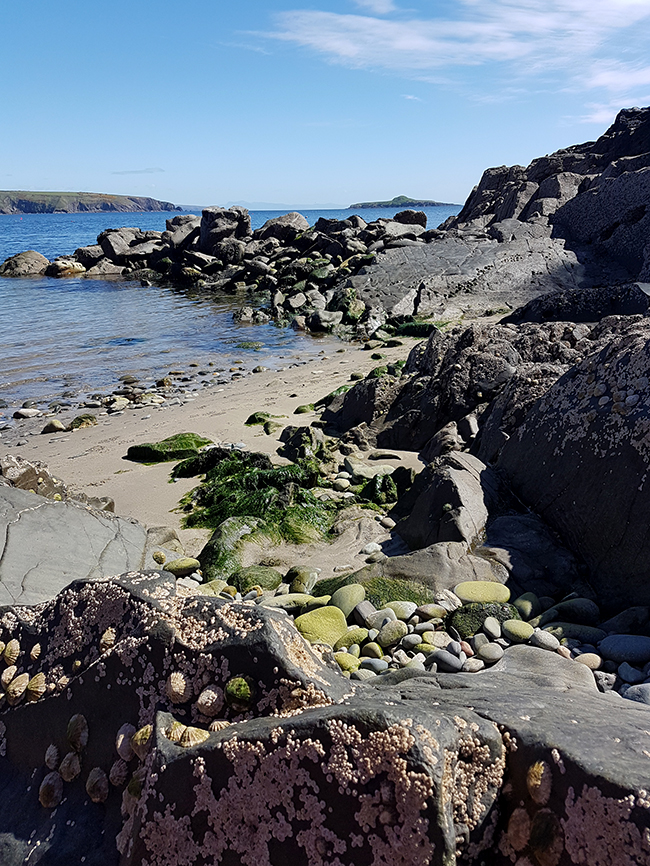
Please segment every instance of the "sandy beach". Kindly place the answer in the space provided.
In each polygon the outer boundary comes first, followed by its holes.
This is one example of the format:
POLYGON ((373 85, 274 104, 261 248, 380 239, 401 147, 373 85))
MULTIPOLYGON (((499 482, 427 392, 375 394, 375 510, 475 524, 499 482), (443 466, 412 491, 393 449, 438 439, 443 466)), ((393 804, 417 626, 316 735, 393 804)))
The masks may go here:
MULTIPOLYGON (((181 514, 174 511, 181 497, 197 484, 198 479, 183 479, 170 484, 170 463, 146 466, 123 459, 130 445, 161 440, 179 432, 194 432, 207 437, 216 443, 243 443, 247 449, 268 453, 281 462, 276 453, 281 429, 274 435, 266 435, 261 426, 247 427, 244 422, 253 411, 267 412, 284 425, 309 425, 319 413, 293 414, 298 406, 316 401, 350 380, 352 372, 365 375, 376 366, 404 359, 418 340, 405 337, 402 346, 381 350, 382 360, 372 359, 372 353, 355 344, 330 343, 327 354, 280 372, 270 370, 237 378, 226 384, 184 393, 182 405, 134 408, 115 415, 96 410, 69 409, 56 416, 65 423, 84 411, 95 412, 98 426, 57 434, 40 434, 47 420, 43 417, 17 421, 14 429, 1 433, 0 452, 17 454, 29 460, 40 460, 71 488, 96 497, 113 497, 117 515, 136 519, 148 527, 166 525, 176 528, 187 554, 196 554, 210 536, 210 530, 181 528, 181 514)), ((278 564, 300 557, 301 561, 323 563, 327 572, 342 563, 361 567, 366 559, 358 552, 370 539, 386 544, 390 536, 375 519, 358 521, 354 530, 337 539, 334 548, 328 544, 273 551, 278 564)), ((395 452, 393 463, 421 468, 416 454, 409 452, 395 452)))

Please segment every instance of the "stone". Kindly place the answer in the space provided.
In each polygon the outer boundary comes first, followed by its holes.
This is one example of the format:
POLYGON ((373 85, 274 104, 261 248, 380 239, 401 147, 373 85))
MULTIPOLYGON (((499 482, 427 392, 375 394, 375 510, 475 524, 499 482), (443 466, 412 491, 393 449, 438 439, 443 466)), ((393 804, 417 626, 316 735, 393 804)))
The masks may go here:
POLYGON ((485 667, 485 662, 479 658, 473 657, 468 659, 463 663, 462 670, 463 672, 476 673, 484 669, 485 667))
POLYGON ((644 672, 632 666, 626 662, 623 662, 618 668, 617 673, 621 680, 632 685, 636 685, 643 682, 646 678, 644 672))
POLYGON ((560 642, 558 638, 546 631, 535 629, 529 640, 529 645, 539 648, 548 650, 554 652, 559 648, 560 642))
POLYGON ((319 570, 311 568, 291 567, 285 576, 285 580, 290 586, 290 592, 296 592, 311 593, 314 588, 319 577, 319 570))
POLYGON ((422 642, 431 646, 442 649, 446 648, 452 640, 451 636, 446 631, 427 631, 422 636, 422 642))
POLYGON ((575 639, 582 643, 590 643, 597 644, 605 638, 606 634, 603 630, 593 627, 574 623, 560 622, 554 622, 550 625, 546 626, 544 630, 547 631, 560 639, 567 638, 575 639))
POLYGON ((633 685, 628 688, 623 695, 625 699, 648 705, 650 705, 650 683, 641 683, 643 684, 633 685))
POLYGON ((39 276, 44 274, 50 262, 46 257, 33 250, 29 250, 17 254, 6 259, 0 266, 0 276, 5 277, 16 277, 39 276))
POLYGON ((358 669, 360 665, 360 661, 349 653, 347 652, 334 652, 334 658, 342 670, 351 672, 358 669))
POLYGON ((538 597, 533 592, 529 592, 523 594, 512 602, 517 609, 522 619, 523 620, 527 621, 537 616, 542 612, 538 597))
POLYGON ((398 620, 408 621, 414 614, 417 608, 417 604, 413 602, 403 601, 392 601, 387 603, 386 607, 394 612, 398 620))
POLYGON ((231 584, 244 594, 250 591, 254 586, 258 586, 263 590, 267 590, 271 591, 278 588, 283 579, 282 575, 276 570, 272 568, 264 566, 249 566, 238 570, 230 576, 230 580, 231 584))
POLYGON ((366 668, 358 668, 357 670, 352 672, 350 676, 351 680, 364 681, 372 679, 377 676, 376 672, 366 668))
POLYGON ((388 669, 389 666, 387 661, 382 658, 370 657, 365 657, 361 659, 360 668, 366 670, 371 670, 377 674, 388 669))
POLYGON ((477 651, 477 657, 479 658, 487 664, 493 664, 501 659, 504 654, 504 649, 495 643, 487 643, 479 648, 477 651))
POLYGON ((379 659, 383 658, 383 648, 377 643, 373 641, 370 641, 363 646, 361 650, 361 655, 368 658, 379 659))
POLYGON ((650 637, 639 635, 610 635, 603 638, 599 645, 599 650, 603 657, 618 663, 627 662, 633 665, 643 665, 650 661, 650 637))
POLYGON ((395 620, 387 623, 381 627, 376 639, 377 643, 384 648, 389 647, 399 642, 407 633, 407 628, 405 623, 399 620, 395 620))
POLYGON ((436 604, 428 604, 426 605, 421 605, 417 607, 415 613, 422 619, 430 620, 436 618, 444 618, 448 612, 447 608, 436 604))
POLYGON ((365 588, 359 584, 348 584, 335 591, 332 595, 329 604, 339 608, 347 618, 360 603, 364 601, 365 597, 365 588))
POLYGON ((62 422, 57 419, 51 419, 43 428, 41 431, 42 434, 52 434, 66 431, 66 426, 62 422))
POLYGON ((474 602, 485 603, 491 602, 502 603, 508 602, 510 598, 510 592, 508 588, 500 583, 485 581, 467 581, 459 584, 454 588, 454 592, 463 603, 470 603, 474 602))
POLYGON ((368 630, 360 627, 352 627, 340 638, 336 642, 332 648, 336 651, 345 648, 349 649, 354 645, 361 645, 368 639, 368 630))
POLYGON ((584 665, 594 672, 601 667, 602 659, 597 653, 585 652, 587 653, 582 653, 576 656, 575 661, 584 665))
POLYGON ((412 650, 421 643, 422 639, 420 634, 414 633, 405 635, 401 642, 401 644, 406 651, 412 650))
POLYGON ((214 443, 210 440, 195 433, 184 433, 171 436, 159 442, 130 446, 127 450, 126 459, 146 463, 153 463, 182 460, 197 456, 201 448, 214 443))
POLYGON ((326 605, 317 604, 318 600, 309 594, 303 593, 288 593, 276 594, 275 596, 268 598, 263 597, 259 604, 261 606, 279 610, 283 610, 292 615, 296 616, 303 611, 308 612, 307 610, 311 605, 313 610, 320 609, 326 605))
MULTIPOLYGON (((519 616, 516 608, 509 604, 486 603, 488 604, 469 603, 454 611, 449 618, 449 623, 458 633, 461 639, 474 635, 483 628, 485 621, 489 618, 496 620, 498 625, 508 619, 515 619, 519 616)), ((491 623, 495 637, 500 637, 500 628, 497 636, 495 625, 491 623)))
POLYGON ((198 560, 191 557, 182 557, 170 561, 166 561, 164 565, 164 569, 172 574, 176 577, 183 577, 188 576, 200 568, 201 564, 198 560))
POLYGON ((379 629, 383 624, 385 620, 393 621, 397 619, 394 611, 389 608, 383 608, 370 613, 365 620, 365 625, 370 629, 374 628, 379 629))
POLYGON ((303 637, 311 643, 322 642, 333 647, 341 637, 347 633, 347 625, 345 615, 338 607, 328 606, 298 616, 295 620, 295 626, 303 637))
POLYGON ((505 620, 501 627, 504 637, 513 643, 524 643, 530 640, 534 632, 534 628, 528 623, 521 620, 505 620))
POLYGON ((464 663, 459 657, 443 649, 436 649, 427 659, 428 664, 435 663, 440 671, 447 673, 455 673, 461 671, 464 663))

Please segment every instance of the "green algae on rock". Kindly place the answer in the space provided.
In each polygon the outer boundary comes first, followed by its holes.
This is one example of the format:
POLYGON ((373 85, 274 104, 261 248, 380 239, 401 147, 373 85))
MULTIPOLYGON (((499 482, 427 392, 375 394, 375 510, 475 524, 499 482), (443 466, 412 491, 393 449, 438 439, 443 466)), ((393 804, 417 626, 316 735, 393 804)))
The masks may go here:
POLYGON ((455 610, 451 615, 449 621, 463 639, 472 636, 482 628, 483 624, 488 617, 493 617, 500 623, 509 620, 519 620, 520 616, 516 608, 510 604, 488 603, 469 603, 455 610))
POLYGON ((126 459, 136 462, 147 463, 156 463, 182 460, 196 456, 203 447, 212 444, 211 440, 194 433, 176 434, 158 442, 130 446, 127 451, 126 459))
POLYGON ((339 608, 332 606, 326 606, 297 617, 294 624, 302 636, 311 643, 318 642, 323 642, 333 647, 347 632, 347 624, 345 615, 339 608))
POLYGON ((231 583, 243 594, 249 592, 254 586, 258 586, 265 590, 276 590, 282 581, 282 575, 276 570, 272 568, 263 566, 249 566, 238 570, 230 576, 231 583))

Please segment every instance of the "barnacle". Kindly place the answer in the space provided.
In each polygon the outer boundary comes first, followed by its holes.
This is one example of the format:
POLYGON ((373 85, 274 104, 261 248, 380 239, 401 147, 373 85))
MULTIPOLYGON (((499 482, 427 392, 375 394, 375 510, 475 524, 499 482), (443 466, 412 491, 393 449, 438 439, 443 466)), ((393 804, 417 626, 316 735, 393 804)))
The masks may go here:
POLYGON ((70 744, 74 750, 80 752, 85 748, 88 742, 88 727, 87 722, 84 716, 80 714, 75 714, 70 719, 67 728, 67 737, 70 744))
POLYGON ((116 632, 114 628, 110 627, 101 636, 99 645, 100 651, 103 654, 114 646, 116 641, 116 632))
POLYGON ((131 743, 132 738, 136 731, 135 727, 128 723, 124 723, 117 732, 115 744, 118 755, 126 762, 130 761, 134 757, 134 752, 131 743))
POLYGON ((46 808, 55 808, 60 804, 63 796, 63 781, 58 772, 51 772, 46 775, 41 784, 39 790, 39 800, 42 806, 46 808))
POLYGON ((78 776, 81 771, 81 764, 79 756, 77 752, 71 750, 62 760, 59 770, 61 776, 65 782, 71 782, 78 776))
POLYGON ((94 767, 89 774, 86 783, 86 791, 93 802, 98 803, 104 802, 108 798, 109 788, 108 778, 105 771, 98 767, 94 767))
POLYGON ((186 702, 192 698, 192 689, 190 684, 182 673, 177 671, 171 673, 166 682, 166 693, 170 700, 174 704, 181 704, 186 702))
POLYGON ((17 673, 17 668, 14 664, 10 666, 5 668, 0 675, 0 684, 5 690, 17 673))
POLYGON ((212 732, 217 732, 225 729, 231 725, 231 723, 225 720, 220 719, 218 720, 214 720, 209 726, 209 730, 212 732))
POLYGON ((41 647, 40 643, 36 643, 32 648, 30 652, 30 660, 35 661, 40 657, 41 653, 41 647))

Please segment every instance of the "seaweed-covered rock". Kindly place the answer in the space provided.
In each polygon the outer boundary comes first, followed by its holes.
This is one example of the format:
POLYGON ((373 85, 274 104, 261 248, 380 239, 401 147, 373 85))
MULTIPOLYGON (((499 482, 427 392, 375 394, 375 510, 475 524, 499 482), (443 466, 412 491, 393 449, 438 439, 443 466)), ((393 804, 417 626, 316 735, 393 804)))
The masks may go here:
POLYGON ((276 590, 282 581, 283 577, 278 571, 272 568, 258 565, 259 566, 250 566, 239 569, 230 576, 230 583, 244 594, 257 585, 264 590, 276 590))
POLYGON ((127 451, 126 458, 135 462, 152 463, 183 460, 197 455, 200 449, 211 444, 211 440, 194 433, 183 433, 173 435, 159 442, 130 446, 127 451))
POLYGON ((449 622, 458 632, 463 639, 475 634, 481 629, 487 617, 493 617, 500 623, 510 620, 520 620, 521 618, 516 608, 512 604, 486 603, 470 603, 464 605, 453 612, 450 617, 449 622))

